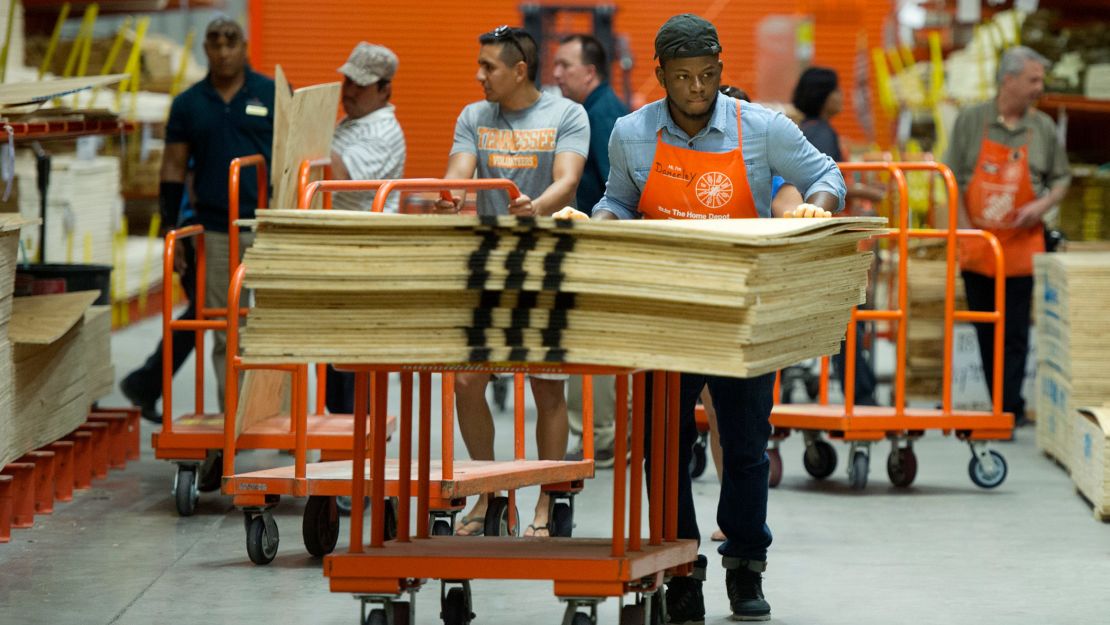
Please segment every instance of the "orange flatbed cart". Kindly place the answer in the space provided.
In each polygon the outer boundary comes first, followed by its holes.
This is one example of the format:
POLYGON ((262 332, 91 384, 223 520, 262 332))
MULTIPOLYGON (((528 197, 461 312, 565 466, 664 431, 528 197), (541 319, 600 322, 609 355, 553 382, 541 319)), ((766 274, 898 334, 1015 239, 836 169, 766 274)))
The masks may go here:
MULTIPOLYGON (((362 601, 361 623, 401 624, 417 622, 411 597, 429 579, 440 579, 441 619, 448 625, 464 625, 474 619, 470 580, 485 579, 552 580, 555 594, 567 604, 563 623, 596 623, 597 604, 609 597, 621 597, 621 623, 652 624, 652 613, 661 602, 657 593, 666 574, 688 574, 698 554, 695 540, 677 540, 677 475, 678 439, 679 374, 656 372, 652 399, 655 415, 666 415, 666 419, 653 419, 652 462, 666 470, 653 472, 649 488, 649 535, 646 545, 641 531, 646 373, 610 367, 531 365, 516 363, 471 363, 457 366, 458 370, 498 371, 507 366, 517 370, 579 374, 617 374, 613 521, 612 538, 506 537, 479 538, 433 535, 427 523, 434 471, 429 452, 431 370, 451 370, 452 366, 354 365, 345 368, 356 372, 356 415, 369 415, 372 446, 369 471, 363 461, 347 462, 354 501, 348 553, 327 555, 323 570, 333 592, 352 593, 362 601), (390 473, 384 454, 384 415, 388 372, 401 370, 400 456, 398 531, 395 539, 387 541, 382 506, 371 505, 369 544, 365 544, 362 519, 362 496, 368 492, 370 502, 380 502, 387 496, 390 473), (416 476, 411 475, 414 369, 419 377, 419 432, 416 476), (627 407, 631 372, 633 393, 631 426, 622 413, 627 407), (409 500, 417 498, 414 537, 409 500), (632 445, 630 461, 626 456, 630 426, 632 445), (623 597, 632 592, 636 598, 623 606, 623 597)), ((501 479, 507 479, 514 463, 510 463, 501 479)))
POLYGON ((895 240, 898 253, 896 306, 889 310, 853 310, 846 337, 845 354, 855 354, 856 320, 885 321, 895 325, 896 359, 892 407, 854 405, 855 358, 845 358, 844 405, 828 404, 828 359, 823 359, 821 387, 818 404, 777 404, 770 418, 775 431, 768 453, 778 456, 778 442, 795 430, 803 432, 807 443, 803 461, 809 475, 819 479, 830 476, 836 467, 836 451, 820 434, 850 443, 849 480, 854 489, 866 488, 871 444, 888 438, 893 442, 886 466, 893 485, 907 488, 917 473, 917 460, 911 444, 929 430, 937 430, 969 443, 972 454, 968 469, 971 481, 982 488, 994 488, 1003 482, 1008 470, 1003 456, 988 447, 988 441, 1009 439, 1012 435, 1013 416, 1001 409, 1002 348, 1005 313, 1005 281, 996 281, 994 312, 955 311, 955 282, 957 241, 977 237, 987 240, 994 251, 998 276, 1003 274, 1003 254, 997 239, 986 231, 957 229, 958 192, 953 174, 946 166, 931 162, 877 163, 840 163, 842 172, 888 171, 897 188, 900 202, 898 227, 885 235, 895 240), (907 285, 908 241, 912 238, 946 239, 947 245, 943 385, 939 408, 907 408, 905 393, 907 316, 908 308, 907 285), (952 399, 953 329, 956 322, 993 323, 995 335, 992 406, 990 411, 955 410, 952 399), (936 171, 942 176, 948 190, 948 229, 910 229, 905 171, 936 171))
MULTIPOLYGON (((430 532, 437 535, 452 535, 455 515, 465 507, 466 497, 505 489, 509 495, 492 499, 487 510, 484 530, 487 535, 512 535, 518 530, 515 489, 538 485, 552 497, 553 534, 569 536, 573 528, 574 495, 582 490, 584 480, 593 477, 592 420, 592 379, 585 375, 583 390, 585 409, 584 422, 588 441, 582 462, 525 460, 524 415, 524 374, 515 373, 514 438, 514 461, 453 461, 454 413, 453 372, 442 372, 442 441, 441 460, 434 464, 434 486, 428 496, 430 532)), ((303 373, 308 365, 250 365, 238 356, 239 332, 237 327, 228 329, 227 407, 231 419, 226 419, 223 492, 234 496, 236 505, 245 510, 248 554, 256 564, 268 564, 276 555, 280 537, 270 510, 284 494, 309 498, 302 526, 302 537, 310 554, 322 556, 333 550, 338 537, 339 523, 336 500, 354 497, 350 477, 350 452, 343 459, 308 464, 303 453, 305 446, 299 439, 294 441, 294 465, 239 474, 235 474, 233 444, 237 380, 230 372, 253 368, 282 368, 303 373)), ((301 194, 298 208, 306 209, 317 192, 325 193, 324 208, 330 208, 332 192, 379 190, 372 212, 381 212, 387 195, 394 189, 419 190, 507 188, 512 195, 519 193, 509 180, 448 181, 431 179, 308 182, 310 170, 326 162, 305 160, 300 167, 301 194)), ((387 496, 382 505, 389 529, 396 527, 405 471, 412 472, 403 461, 390 460, 385 471, 387 496)), ((245 268, 240 265, 233 276, 229 293, 229 308, 240 305, 245 268)), ((303 397, 294 397, 294 411, 298 418, 304 413, 303 397)), ((392 433, 396 420, 388 416, 386 437, 392 433)), ((318 379, 322 379, 324 364, 317 364, 318 379)), ((294 432, 302 432, 302 425, 294 424, 294 432)), ((515 372, 503 367, 496 372, 515 372)))
MULTIPOLYGON (((165 238, 163 262, 163 284, 172 284, 178 242, 190 238, 195 241, 196 271, 196 318, 192 320, 174 320, 173 315, 172 289, 163 289, 163 428, 151 436, 156 458, 172 461, 178 465, 172 490, 178 514, 185 516, 193 514, 201 492, 220 490, 227 426, 234 427, 221 413, 204 412, 205 384, 204 333, 209 330, 228 331, 227 312, 237 307, 211 308, 204 305, 206 260, 204 230, 199 224, 168 231, 165 238), (172 332, 176 330, 193 331, 196 335, 196 362, 194 404, 193 411, 173 420, 172 332)), ((291 450, 296 446, 299 431, 305 432, 305 449, 320 450, 323 456, 336 458, 351 457, 353 421, 352 415, 323 414, 323 380, 319 379, 317 389, 318 411, 304 416, 301 430, 296 429, 296 420, 287 414, 270 417, 252 425, 233 439, 235 449, 266 449, 291 450)), ((229 168, 229 224, 239 219, 239 188, 242 168, 256 167, 258 189, 268 188, 267 168, 262 154, 232 159, 229 168)), ((307 410, 308 376, 307 367, 266 367, 290 372, 293 377, 291 405, 307 410)), ((238 267, 239 244, 238 228, 229 228, 229 263, 232 273, 238 267)), ((265 194, 259 194, 260 209, 266 207, 265 194)), ((239 308, 238 316, 246 316, 247 308, 239 308)))

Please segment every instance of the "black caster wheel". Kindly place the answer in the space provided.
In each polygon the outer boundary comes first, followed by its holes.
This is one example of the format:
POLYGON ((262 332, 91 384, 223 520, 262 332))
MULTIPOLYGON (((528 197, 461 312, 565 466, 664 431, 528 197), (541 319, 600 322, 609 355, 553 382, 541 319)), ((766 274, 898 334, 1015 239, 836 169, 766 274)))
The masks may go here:
POLYGON ((574 614, 572 621, 571 620, 572 625, 594 625, 594 621, 589 614, 582 612, 578 612, 574 614))
POLYGON ((707 452, 708 442, 706 434, 701 434, 694 444, 692 452, 689 470, 692 479, 697 479, 705 472, 707 465, 707 452))
POLYGON ((453 535, 453 530, 449 521, 442 519, 436 519, 431 526, 431 535, 436 536, 448 536, 453 535))
MULTIPOLYGON (((336 501, 337 509, 342 516, 349 516, 352 508, 352 499, 348 496, 336 496, 336 501)), ((369 509, 369 497, 364 497, 364 511, 369 509)))
POLYGON ((385 609, 378 608, 370 611, 366 618, 365 625, 389 625, 385 609))
POLYGON ((557 537, 571 537, 573 532, 573 511, 571 507, 568 503, 561 502, 554 504, 551 514, 551 535, 557 537))
POLYGON ((194 514, 199 497, 195 466, 180 466, 175 477, 174 490, 176 508, 179 515, 186 518, 194 514))
POLYGON ((766 450, 769 461, 769 488, 776 488, 780 483, 783 476, 783 465, 780 451, 776 448, 766 450))
POLYGON ((968 468, 969 476, 973 483, 982 488, 989 489, 994 488, 1002 484, 1007 476, 1008 468, 1003 456, 994 450, 990 450, 989 453, 996 466, 994 472, 988 473, 985 469, 977 456, 972 456, 968 468))
POLYGON ((251 561, 258 565, 266 565, 273 561, 278 549, 279 537, 276 523, 271 518, 268 523, 264 515, 260 514, 253 517, 248 524, 246 541, 248 554, 251 561))
POLYGON ((869 467, 869 458, 867 454, 861 451, 857 451, 852 454, 851 464, 849 468, 849 480, 851 488, 855 490, 864 490, 867 486, 869 467))
POLYGON ((817 479, 825 479, 834 473, 837 463, 837 455, 834 447, 827 441, 819 439, 807 446, 803 458, 803 465, 808 474, 817 479))
POLYGON ((888 456, 887 463, 887 472, 891 482, 895 487, 904 488, 909 487, 915 479, 917 471, 917 461, 916 456, 912 448, 905 447, 893 449, 888 456))
POLYGON ((222 451, 210 452, 206 459, 201 465, 199 473, 200 477, 197 489, 201 492, 214 492, 220 490, 222 483, 222 475, 223 456, 222 451))
POLYGON ((514 526, 510 524, 509 502, 507 497, 495 497, 490 500, 485 517, 484 536, 514 536, 518 535, 519 525, 519 514, 517 514, 518 524, 514 526))
POLYGON ((464 588, 460 587, 456 587, 450 589, 442 600, 441 607, 441 618, 445 625, 469 625, 475 616, 471 611, 471 607, 469 597, 464 588))
POLYGON ((626 605, 622 607, 620 615, 620 625, 647 625, 644 607, 642 604, 636 604, 632 605, 626 605))
POLYGON ((340 528, 339 515, 334 496, 310 496, 305 508, 302 526, 303 541, 307 551, 313 556, 321 557, 333 551, 337 542, 340 528))

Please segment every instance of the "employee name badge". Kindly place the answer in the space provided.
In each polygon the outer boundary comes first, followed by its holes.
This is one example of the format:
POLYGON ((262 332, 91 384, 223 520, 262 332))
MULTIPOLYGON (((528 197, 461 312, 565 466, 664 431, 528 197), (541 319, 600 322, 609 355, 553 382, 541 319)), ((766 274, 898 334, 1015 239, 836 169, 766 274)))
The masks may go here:
POLYGON ((245 110, 245 114, 251 116, 266 117, 269 111, 267 107, 259 103, 247 103, 245 110))

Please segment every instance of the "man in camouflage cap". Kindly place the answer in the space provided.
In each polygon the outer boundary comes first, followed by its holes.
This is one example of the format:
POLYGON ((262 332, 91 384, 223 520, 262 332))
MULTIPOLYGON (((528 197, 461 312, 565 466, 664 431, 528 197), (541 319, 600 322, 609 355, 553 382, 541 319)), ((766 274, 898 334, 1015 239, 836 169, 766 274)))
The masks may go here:
MULTIPOLYGON (((344 76, 341 101, 345 116, 336 127, 333 138, 331 159, 333 179, 373 180, 402 178, 406 156, 405 138, 395 114, 395 107, 389 102, 392 94, 392 80, 398 69, 398 57, 389 48, 360 41, 351 52, 347 61, 336 70, 344 76)), ((337 371, 329 364, 326 380, 326 406, 331 413, 352 413, 354 405, 354 373, 337 371)), ((333 196, 334 209, 370 211, 375 197, 375 191, 338 193, 333 196)), ((394 192, 388 197, 384 207, 385 212, 399 212, 400 192, 394 192)))

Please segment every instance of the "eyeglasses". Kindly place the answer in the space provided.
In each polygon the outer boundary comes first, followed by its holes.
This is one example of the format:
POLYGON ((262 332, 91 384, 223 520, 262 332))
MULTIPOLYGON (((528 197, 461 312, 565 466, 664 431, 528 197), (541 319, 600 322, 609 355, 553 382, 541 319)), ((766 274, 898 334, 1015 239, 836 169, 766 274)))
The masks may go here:
POLYGON ((507 42, 512 44, 520 54, 522 61, 527 62, 527 56, 522 47, 516 38, 515 29, 507 25, 501 25, 489 33, 495 42, 507 42))

